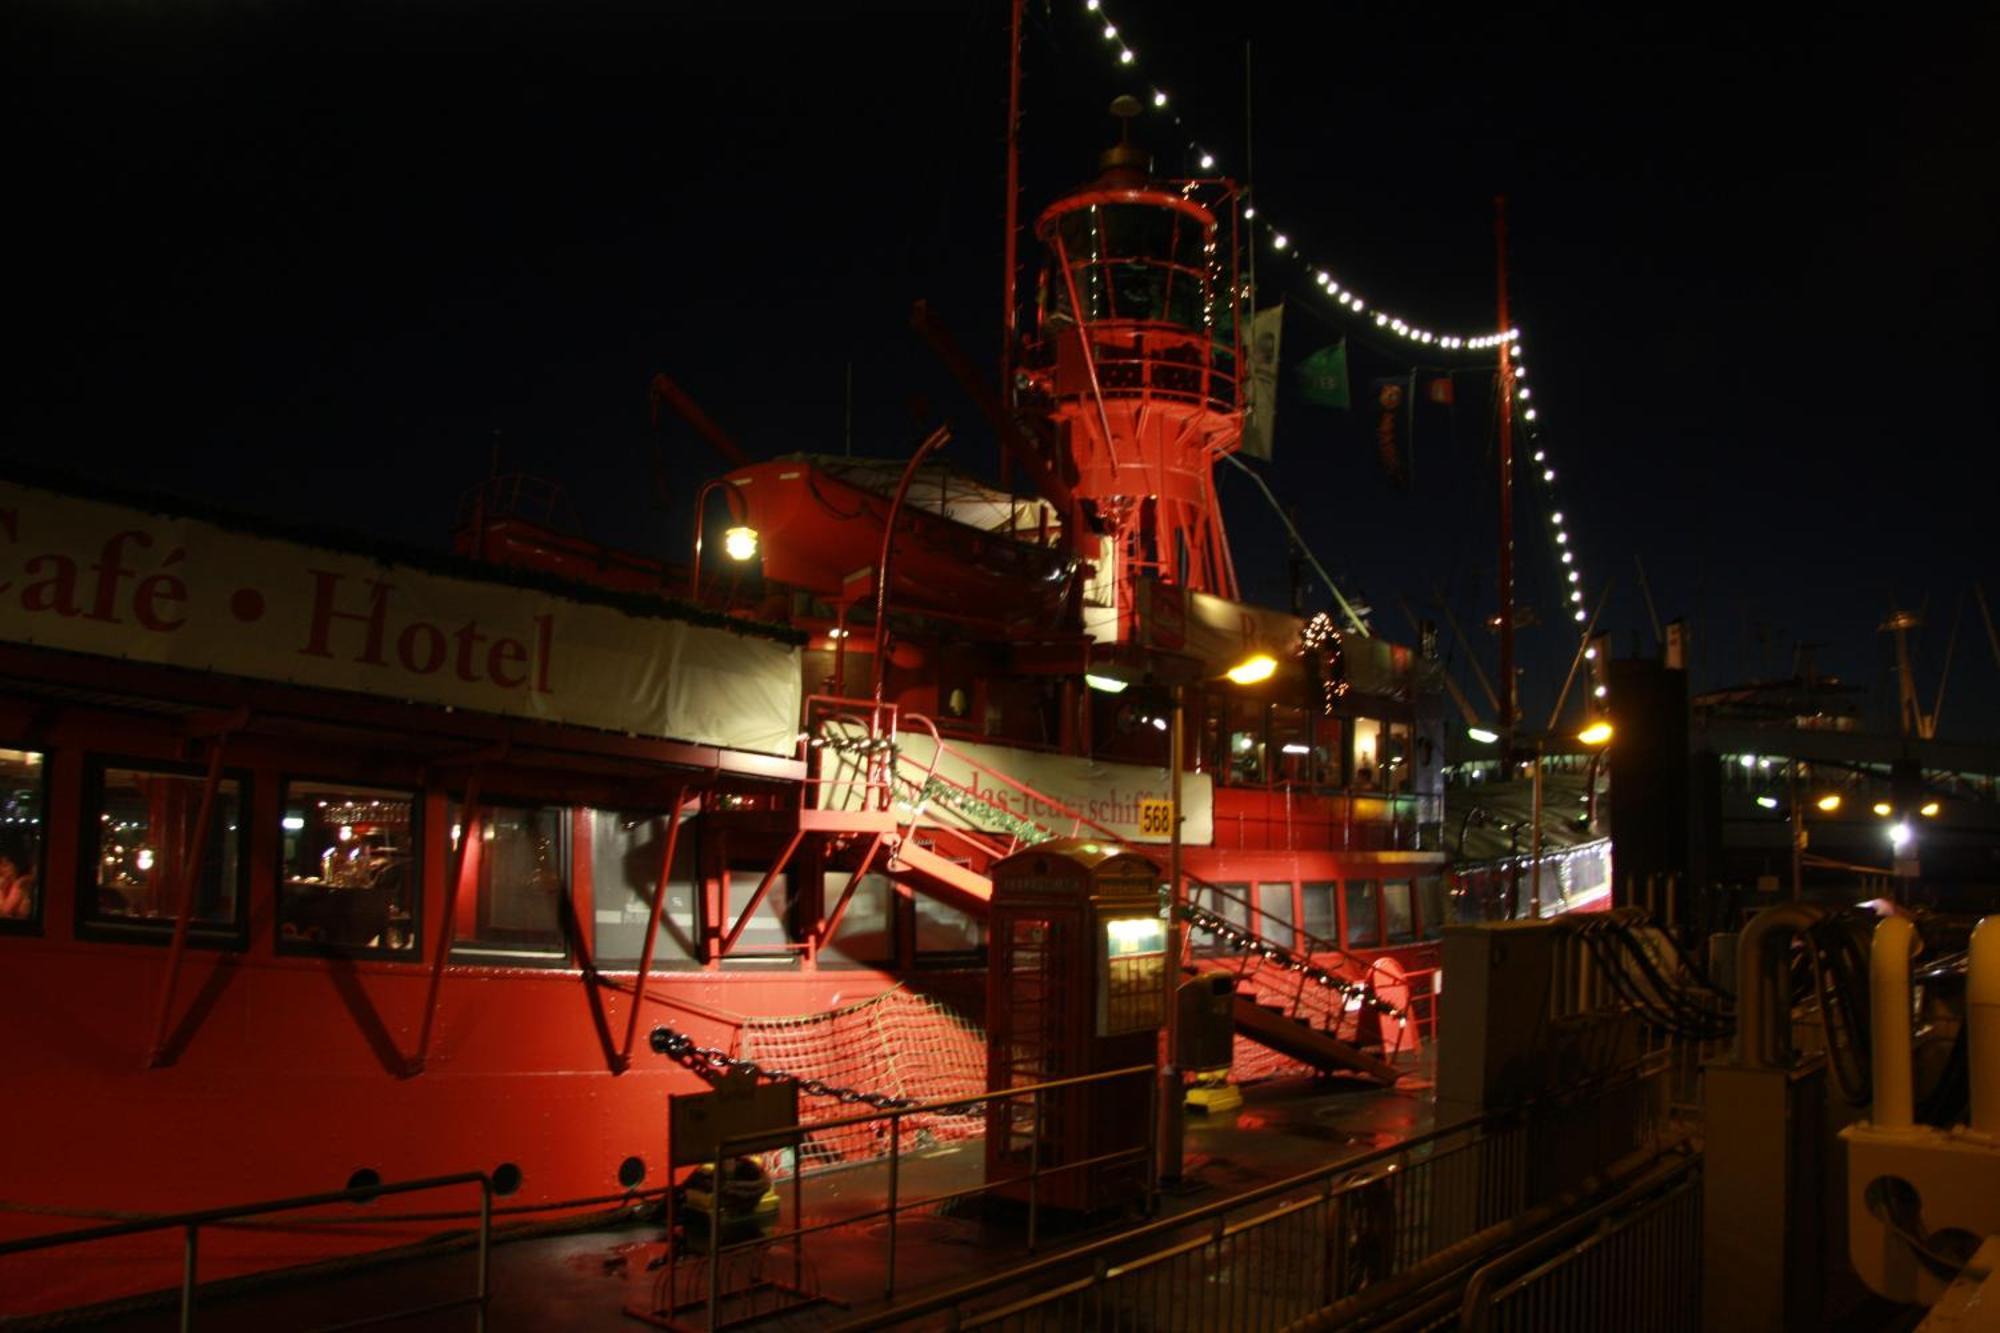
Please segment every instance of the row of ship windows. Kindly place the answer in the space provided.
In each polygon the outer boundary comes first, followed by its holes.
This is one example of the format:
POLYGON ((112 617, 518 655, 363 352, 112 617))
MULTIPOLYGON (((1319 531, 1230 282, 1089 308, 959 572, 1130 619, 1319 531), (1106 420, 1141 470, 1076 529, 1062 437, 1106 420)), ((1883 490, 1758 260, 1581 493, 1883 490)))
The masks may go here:
MULTIPOLYGON (((477 832, 479 852, 453 927, 453 952, 463 958, 551 962, 569 958, 572 940, 590 940, 598 962, 628 965, 639 958, 667 843, 667 816, 659 811, 574 810, 568 806, 482 804, 477 832), (569 885, 588 877, 593 920, 577 922, 569 885)), ((94 759, 88 767, 83 802, 77 917, 79 933, 99 938, 164 938, 172 932, 181 902, 180 884, 192 873, 191 931, 206 940, 244 936, 249 845, 247 782, 241 775, 223 775, 208 806, 206 837, 199 837, 206 783, 199 772, 94 759)), ((281 785, 276 922, 280 950, 415 958, 420 947, 424 802, 419 792, 290 778, 281 785)), ((45 844, 43 755, 0 748, 0 929, 33 930, 41 919, 45 844)), ((697 839, 684 827, 663 906, 656 956, 665 965, 701 958, 697 839)), ((870 962, 893 954, 889 884, 872 874, 859 889, 833 945, 835 955, 870 962)), ((919 952, 961 955, 981 944, 976 922, 940 904, 918 907, 915 934, 919 952)), ((783 875, 744 932, 742 953, 787 953, 790 883, 783 875)), ((448 806, 447 850, 455 855, 464 832, 460 806, 448 806)))

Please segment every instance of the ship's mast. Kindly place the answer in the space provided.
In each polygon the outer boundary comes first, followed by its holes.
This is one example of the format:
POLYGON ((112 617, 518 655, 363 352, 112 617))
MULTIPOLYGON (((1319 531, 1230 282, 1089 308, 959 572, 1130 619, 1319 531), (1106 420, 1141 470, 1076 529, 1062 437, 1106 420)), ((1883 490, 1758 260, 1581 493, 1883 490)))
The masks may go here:
MULTIPOLYGON (((1014 360, 1018 331, 1017 285, 1019 212, 1019 142, 1023 0, 1012 0, 1008 112, 1006 142, 1005 229, 1003 245, 1003 332, 1000 359, 1001 404, 1011 418, 1016 402, 1014 360)), ((999 474, 1003 489, 1009 486, 1010 460, 1003 440, 1000 453, 999 474)))
POLYGON ((1498 365, 1499 417, 1498 421, 1499 475, 1499 618, 1500 730, 1510 746, 1518 715, 1518 695, 1515 665, 1514 625, 1513 512, 1513 460, 1512 427, 1513 377, 1510 340, 1505 336, 1511 327, 1508 306, 1505 195, 1495 197, 1495 232, 1497 269, 1498 365))

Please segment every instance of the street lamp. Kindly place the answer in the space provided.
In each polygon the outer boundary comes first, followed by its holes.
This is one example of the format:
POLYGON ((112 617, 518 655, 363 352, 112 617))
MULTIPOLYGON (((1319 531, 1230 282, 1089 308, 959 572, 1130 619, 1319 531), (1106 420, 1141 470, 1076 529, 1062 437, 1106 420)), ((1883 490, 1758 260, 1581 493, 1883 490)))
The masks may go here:
MULTIPOLYGON (((1176 681, 1172 687, 1169 768, 1170 821, 1166 946, 1162 978, 1165 1048, 1161 1062, 1159 1159, 1157 1176, 1164 1181, 1180 1180, 1184 1161, 1185 1095, 1178 1059, 1179 1028, 1178 1007, 1179 973, 1185 928, 1182 920, 1187 896, 1183 868, 1182 808, 1185 729, 1185 684, 1176 681)), ((1218 677, 1239 684, 1252 684, 1269 679, 1277 670, 1277 661, 1268 653, 1256 653, 1233 665, 1218 677)))

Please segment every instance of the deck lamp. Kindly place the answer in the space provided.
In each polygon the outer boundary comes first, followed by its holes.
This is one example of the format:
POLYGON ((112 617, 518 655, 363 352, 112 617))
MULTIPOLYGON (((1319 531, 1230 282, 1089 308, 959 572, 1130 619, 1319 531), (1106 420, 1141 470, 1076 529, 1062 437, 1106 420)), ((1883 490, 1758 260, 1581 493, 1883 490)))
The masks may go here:
POLYGON ((1884 801, 1878 801, 1872 805, 1872 812, 1879 817, 1888 817, 1892 812, 1892 808, 1888 802, 1884 801))
POLYGON ((1613 729, 1610 723, 1600 721, 1589 726, 1577 734, 1576 740, 1586 745, 1599 746, 1609 743, 1613 735, 1613 729))
POLYGON ((1128 687, 1128 682, 1120 678, 1091 673, 1087 673, 1084 678, 1085 682, 1091 689, 1114 695, 1121 693, 1128 687))
POLYGON ((1489 729, 1478 727, 1468 727, 1466 734, 1472 741, 1482 744, 1494 744, 1500 739, 1499 734, 1489 729))
POLYGON ((1920 808, 1919 813, 1926 818, 1935 818, 1939 813, 1941 808, 1939 802, 1933 800, 1924 803, 1920 808))
POLYGON ((726 530, 724 536, 724 552, 732 560, 740 563, 754 559, 758 550, 758 534, 755 528, 738 524, 726 530))
POLYGON ((1830 793, 1820 797, 1816 802, 1817 808, 1823 812, 1832 813, 1838 811, 1842 804, 1842 797, 1837 793, 1830 793))
POLYGON ((1258 653, 1247 658, 1228 669, 1224 674, 1233 683, 1240 685, 1251 685, 1267 680, 1275 674, 1278 665, 1275 658, 1265 653, 1258 653))

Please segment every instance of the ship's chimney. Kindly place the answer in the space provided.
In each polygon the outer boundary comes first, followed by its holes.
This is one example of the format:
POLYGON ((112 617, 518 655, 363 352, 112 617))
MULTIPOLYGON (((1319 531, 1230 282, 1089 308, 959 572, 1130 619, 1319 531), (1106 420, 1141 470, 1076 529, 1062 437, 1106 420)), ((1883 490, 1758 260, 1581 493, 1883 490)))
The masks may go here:
POLYGON ((1120 142, 1101 152, 1099 184, 1134 187, 1145 185, 1150 180, 1152 164, 1150 155, 1130 141, 1131 122, 1141 113, 1141 103, 1132 95, 1121 95, 1110 104, 1110 113, 1120 121, 1120 142))

